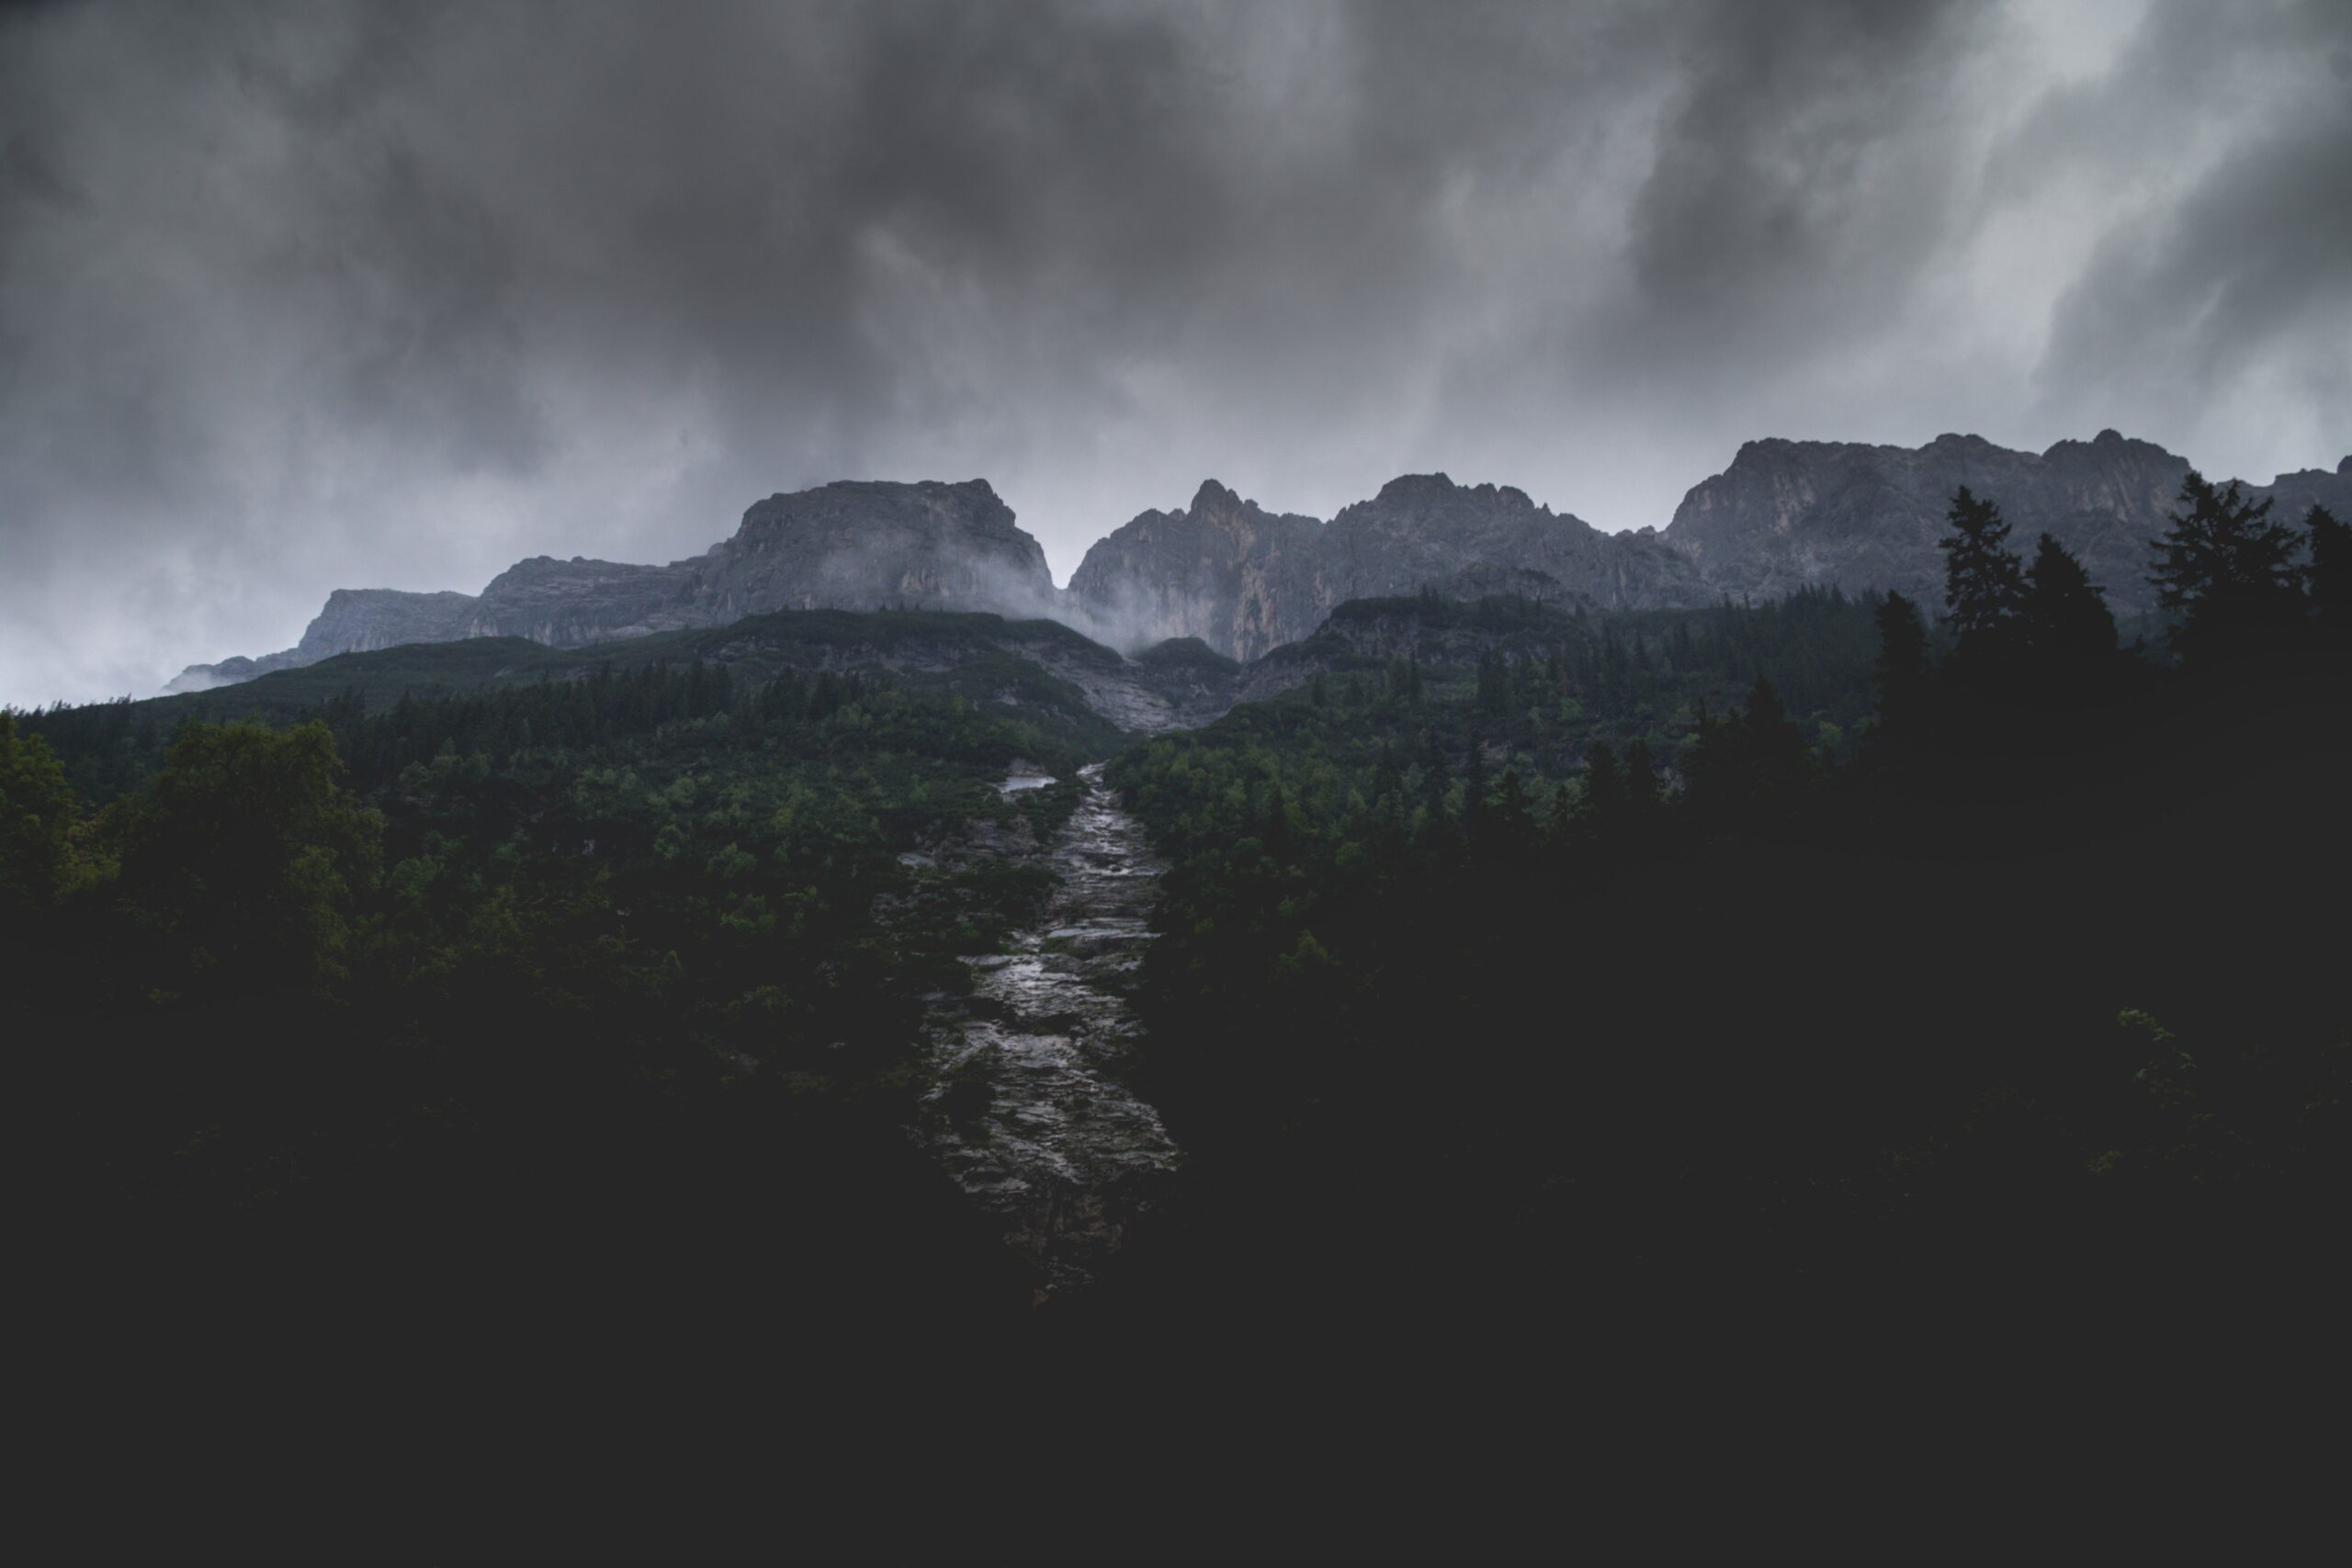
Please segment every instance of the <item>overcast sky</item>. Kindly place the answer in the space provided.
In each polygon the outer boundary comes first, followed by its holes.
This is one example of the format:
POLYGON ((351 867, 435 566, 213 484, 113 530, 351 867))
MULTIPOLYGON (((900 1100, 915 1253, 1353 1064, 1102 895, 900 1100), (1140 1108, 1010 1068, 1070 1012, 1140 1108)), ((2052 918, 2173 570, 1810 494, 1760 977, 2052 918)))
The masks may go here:
POLYGON ((1606 528, 1667 524, 1682 493, 1761 434, 1917 444, 1951 430, 2034 450, 2110 425, 2246 478, 2335 462, 2352 448, 2352 2, 1701 0, 1689 4, 55 4, 0 6, 0 701, 149 694, 184 663, 288 647, 334 586, 466 589, 531 553, 663 561, 707 547, 760 496, 842 478, 990 479, 1065 580, 1091 541, 1144 508, 1182 505, 1209 475, 1272 508, 1326 515, 1407 470, 1509 483, 1606 528))

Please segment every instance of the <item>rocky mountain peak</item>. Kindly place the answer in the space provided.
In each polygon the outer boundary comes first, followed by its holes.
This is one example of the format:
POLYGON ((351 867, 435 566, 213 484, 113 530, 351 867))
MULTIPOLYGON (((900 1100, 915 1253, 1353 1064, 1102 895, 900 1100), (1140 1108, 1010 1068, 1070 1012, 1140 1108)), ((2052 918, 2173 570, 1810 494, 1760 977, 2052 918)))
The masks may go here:
POLYGON ((1051 608, 1057 597, 1041 547, 984 479, 955 482, 842 481, 761 501, 746 510, 737 535, 710 569, 702 591, 715 615, 787 608, 877 608, 896 605, 979 610, 1032 617, 1051 608))
MULTIPOLYGON (((2108 465, 2130 461, 2151 461, 2180 464, 2185 471, 2187 463, 2157 444, 2125 436, 2111 428, 2102 430, 2088 443, 2072 438, 2062 439, 2040 455, 2044 461, 2059 460, 2069 455, 2078 457, 2086 456, 2108 465)), ((1987 451, 2003 457, 2018 456, 1987 443, 1987 451)))
MULTIPOLYGON (((1442 472, 1400 476, 1385 483, 1373 500, 1346 507, 1333 519, 1332 527, 1344 536, 1361 531, 1404 532, 1435 540, 1449 535, 1549 526, 1583 534, 1592 532, 1588 525, 1567 513, 1556 515, 1517 488, 1487 482, 1464 487, 1442 472)), ((1479 554, 1476 558, 1496 560, 1498 564, 1542 567, 1539 562, 1479 554)), ((1448 570, 1470 563, 1471 556, 1448 564, 1448 570)))
POLYGON ((564 648, 689 627, 718 625, 777 609, 921 607, 993 611, 1025 618, 1053 612, 1058 602, 1041 548, 985 479, 954 482, 845 481, 769 498, 748 508, 735 535, 692 559, 657 566, 541 555, 515 563, 479 594, 337 589, 296 648, 258 660, 189 668, 179 680, 187 690, 314 661, 338 653, 481 636, 514 636, 564 648))
POLYGON ((502 591, 567 579, 600 579, 616 574, 643 572, 661 569, 613 562, 577 556, 566 559, 542 555, 519 561, 497 576, 484 590, 484 598, 497 596, 502 591))
POLYGON ((1748 439, 1741 445, 1735 455, 1731 467, 1735 469, 1756 467, 1790 453, 1794 449, 1795 443, 1781 436, 1748 439))
MULTIPOLYGON (((198 689, 350 651, 478 636, 519 636, 562 648, 733 620, 777 609, 926 607, 1062 618, 1101 640, 1134 649, 1188 637, 1226 657, 1247 660, 1311 634, 1340 604, 1435 590, 1459 597, 1498 593, 1600 608, 1695 607, 1725 596, 1761 602, 1809 586, 1901 591, 1931 604, 1941 594, 1941 536, 1951 493, 1962 483, 1999 502, 2020 541, 2048 530, 2076 554, 2120 611, 2143 607, 2148 545, 2166 528, 2188 460, 2110 429, 2037 453, 2007 450, 1974 434, 1944 434, 1919 448, 1769 438, 1743 443, 1727 469, 1691 488, 1666 530, 1605 534, 1505 484, 1459 485, 1443 472, 1399 475, 1330 520, 1268 513, 1216 479, 1204 479, 1184 511, 1144 512, 1090 548, 1065 593, 1055 590, 1040 547, 987 481, 844 481, 767 498, 746 509, 737 532, 699 556, 661 567, 539 555, 504 570, 479 595, 337 589, 294 649, 187 670, 175 688, 198 689)), ((2352 519, 2352 455, 2330 470, 2313 468, 2249 489, 2296 525, 2314 504, 2352 519)))
POLYGON ((1324 525, 1307 517, 1269 514, 1215 481, 1204 484, 1187 513, 1146 513, 1092 547, 1071 580, 1069 600, 1083 630, 1130 648, 1190 636, 1228 657, 1247 660, 1311 634, 1337 605, 1353 600, 1410 594, 1424 587, 1460 595, 1506 593, 1554 602, 1614 606, 1703 604, 1708 596, 1690 563, 1654 535, 1603 536, 1573 515, 1555 514, 1517 488, 1487 482, 1466 487, 1440 472, 1397 476, 1324 525))
MULTIPOLYGON (((1727 469, 1690 490, 1662 538, 1691 559, 1716 591, 1753 601, 1770 600, 1806 587, 1836 585, 1850 592, 1894 589, 1932 604, 1940 598, 1944 562, 1939 550, 1952 492, 1962 484, 1999 504, 2018 542, 2048 531, 2078 557, 2120 611, 2145 608, 2149 545, 2164 532, 2189 463, 2164 447, 2106 429, 2090 441, 2063 440, 2040 454, 2006 449, 1976 436, 1944 435, 1918 448, 1847 443, 1748 442, 1727 469)), ((2253 489, 2277 497, 2280 514, 2300 519, 2308 506, 2344 493, 2342 477, 2313 471, 2253 489)))
POLYGON ((1234 658, 1238 648, 1262 649, 1296 636, 1276 607, 1312 592, 1300 584, 1312 570, 1315 543, 1324 525, 1309 516, 1271 513, 1213 478, 1203 481, 1186 510, 1142 513, 1091 547, 1071 578, 1065 604, 1074 625, 1106 642, 1133 649, 1190 637, 1234 658))
POLYGON ((1196 515, 1217 512, 1239 511, 1246 503, 1237 493, 1216 479, 1204 479, 1190 504, 1189 512, 1196 515))
POLYGON ((796 492, 780 492, 746 508, 737 537, 813 528, 878 530, 909 526, 1027 540, 1030 536, 1017 527, 1012 509, 1001 500, 987 480, 976 479, 960 482, 845 480, 796 492))
POLYGON ((1417 513, 1453 509, 1465 505, 1482 507, 1496 506, 1533 510, 1534 504, 1523 491, 1486 481, 1474 486, 1458 485, 1447 473, 1440 472, 1401 475, 1384 484, 1372 502, 1346 509, 1352 512, 1365 507, 1417 513))
POLYGON ((449 640, 461 636, 475 602, 471 596, 454 592, 417 592, 386 589, 339 589, 332 592, 320 615, 311 621, 292 653, 297 663, 309 663, 338 653, 372 650, 407 643, 449 640))

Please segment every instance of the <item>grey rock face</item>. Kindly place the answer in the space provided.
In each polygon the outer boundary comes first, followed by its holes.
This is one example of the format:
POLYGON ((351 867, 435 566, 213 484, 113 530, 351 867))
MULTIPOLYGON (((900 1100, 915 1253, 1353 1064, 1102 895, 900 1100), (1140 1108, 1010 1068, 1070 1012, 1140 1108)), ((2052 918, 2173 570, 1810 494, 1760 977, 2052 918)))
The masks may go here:
POLYGON ((985 611, 1026 617, 1052 612, 1058 600, 1040 547, 983 479, 956 483, 843 482, 759 502, 746 512, 737 534, 701 557, 658 566, 538 557, 519 563, 492 581, 481 594, 337 589, 295 648, 277 654, 187 667, 166 692, 203 690, 347 652, 481 636, 516 636, 556 647, 573 647, 681 628, 728 624, 745 616, 780 609, 919 607, 985 611))
MULTIPOLYGON (((1131 649, 1192 637, 1221 656, 1246 660, 1310 636, 1339 604, 1431 589, 1456 599, 1507 594, 1569 607, 1602 609, 1699 606, 1721 597, 1762 601, 1811 586, 1902 591, 1932 610, 1940 604, 1944 522, 1952 491, 1962 483, 1999 502, 2022 551, 2045 529, 2076 553, 2120 612, 2149 607, 2149 553, 2176 503, 2188 459, 2108 430, 2090 442, 2063 441, 2041 455, 2003 449, 1974 436, 1945 435, 1920 448, 1762 439, 1744 446, 1727 469, 1689 491, 1668 528, 1608 535, 1508 487, 1456 485, 1443 474, 1400 477, 1329 521, 1269 513, 1211 479, 1183 511, 1145 512, 1093 546, 1063 594, 1054 588, 1040 548, 987 483, 842 482, 756 502, 735 535, 696 558, 655 566, 535 557, 501 574, 479 595, 338 590, 293 649, 187 669, 166 691, 201 690, 345 652, 483 635, 518 636, 561 648, 731 621, 776 609, 926 607, 1057 618, 1112 646, 1131 649)), ((2316 503, 2352 520, 2352 456, 2330 471, 2313 468, 2250 490, 2294 525, 2316 503)))
POLYGON ((1339 603, 1435 589, 1442 592, 1515 592, 1559 603, 1613 607, 1702 604, 1712 597, 1691 563, 1650 531, 1608 536, 1572 515, 1555 514, 1510 486, 1461 486, 1441 474, 1400 477, 1323 525, 1306 516, 1270 514, 1213 480, 1204 485, 1187 511, 1145 513, 1093 547, 1070 581, 1072 615, 1095 636, 1131 647, 1169 637, 1197 637, 1222 654, 1245 660, 1309 635, 1339 603))
POLYGON ((215 664, 191 664, 166 684, 160 694, 172 695, 200 692, 247 681, 280 669, 292 668, 310 661, 299 658, 293 649, 257 658, 237 656, 215 664))
MULTIPOLYGON (((2046 530, 2077 556, 2120 612, 2148 608, 2154 597, 2145 581, 2153 543, 2168 526, 2188 460, 2109 430, 2089 442, 2063 441, 2040 455, 2000 448, 1976 436, 1945 435, 1920 448, 1774 440, 1747 443, 1729 468, 1690 491, 1662 538, 1691 561, 1711 587, 1736 599, 1768 600, 1810 585, 1900 591, 1932 609, 1941 604, 1943 559, 1939 548, 1952 492, 1962 484, 1996 502, 2012 527, 2011 545, 2025 554, 2046 530)), ((2275 497, 2274 516, 2297 525, 2314 502, 2338 512, 2352 500, 2352 477, 2341 468, 2281 476, 2270 486, 2248 487, 2252 495, 2275 497)))
POLYGON ((473 596, 453 592, 414 592, 393 590, 335 590, 320 615, 312 620, 293 652, 304 665, 339 653, 374 650, 409 643, 454 640, 465 635, 477 603, 473 596))
POLYGON ((702 625, 695 601, 697 562, 678 562, 661 567, 616 563, 576 558, 566 562, 540 556, 519 563, 492 580, 471 607, 459 636, 516 636, 557 647, 569 647, 702 625))
POLYGON ((1053 608, 1058 599, 1038 542, 1015 524, 1014 515, 984 479, 955 483, 843 482, 763 501, 747 510, 738 534, 695 565, 705 571, 696 597, 710 625, 775 609, 910 607, 985 611, 1030 617, 1053 608))
POLYGON ((1227 657, 1247 658, 1303 635, 1317 622, 1318 548, 1323 524, 1304 515, 1269 513, 1213 479, 1204 483, 1185 511, 1145 512, 1091 547, 1070 580, 1069 610, 1081 629, 1116 646, 1137 647, 1193 637, 1227 657))
MULTIPOLYGON (((1498 568, 1550 578, 1561 598, 1605 608, 1666 607, 1708 604, 1713 597, 1687 560, 1667 547, 1653 529, 1607 534, 1570 514, 1555 514, 1512 486, 1457 486, 1443 474, 1403 477, 1389 482, 1374 500, 1346 507, 1331 521, 1326 544, 1332 606, 1348 600, 1408 593, 1426 584, 1435 587, 1473 568, 1473 580, 1498 568)), ((1515 579, 1522 591, 1532 580, 1515 579)))
MULTIPOLYGON (((1070 583, 1072 617, 1102 639, 1130 648, 1159 637, 1197 637, 1220 652, 1246 660, 1308 636, 1340 603, 1432 590, 1452 598, 1508 594, 1587 609, 1690 607, 1725 597, 1763 602, 1810 586, 1904 591, 1932 609, 1940 604, 1944 558, 1938 549, 1953 491, 1964 484, 1999 502, 2022 552, 2045 530, 2079 556, 2119 611, 2147 609, 2154 600, 2145 580, 2153 543, 2168 525, 2188 459, 2108 430, 2090 442, 2063 441, 2041 455, 2001 448, 1974 436, 1945 435, 1921 448, 1768 440, 1747 443, 1729 468, 1690 491, 1668 529, 1605 535, 1571 515, 1555 515, 1511 487, 1456 485, 1443 475, 1404 476, 1322 526, 1305 517, 1270 515, 1211 481, 1185 512, 1146 513, 1093 547, 1070 583)), ((2352 515, 2352 457, 2336 468, 2287 474, 2249 492, 2274 498, 2276 517, 2298 525, 2313 503, 2352 515)))
POLYGON ((415 592, 393 590, 334 590, 295 648, 254 658, 237 657, 214 664, 190 665, 165 686, 164 695, 199 691, 245 681, 278 670, 304 666, 340 653, 375 650, 408 643, 447 641, 469 635, 468 624, 477 603, 473 596, 452 592, 415 592))

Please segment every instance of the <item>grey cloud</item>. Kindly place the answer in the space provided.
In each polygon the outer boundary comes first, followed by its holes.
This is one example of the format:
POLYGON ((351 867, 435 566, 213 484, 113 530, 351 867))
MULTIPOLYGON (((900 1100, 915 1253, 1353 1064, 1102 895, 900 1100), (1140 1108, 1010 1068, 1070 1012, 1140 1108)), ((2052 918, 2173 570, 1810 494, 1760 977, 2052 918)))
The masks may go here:
POLYGON ((1951 427, 2030 446, 2112 425, 2184 446, 2211 468, 2255 468, 2344 417, 2321 344, 2342 322, 2343 89, 2326 5, 2276 5, 2227 27, 2195 4, 2163 5, 2075 81, 2042 66, 2026 6, 1826 0, 1589 0, 1570 5, 1102 0, 996 8, 932 1, 371 5, 62 5, 0 13, 0 700, 150 689, 183 661, 288 646, 331 587, 478 588, 526 554, 671 559, 721 537, 753 498, 841 478, 990 478, 1066 576, 1091 538, 1216 475, 1273 508, 1329 513, 1403 470, 1509 482, 1609 526, 1664 522, 1681 491, 1761 434, 1919 442, 1951 427), (2164 388, 2221 374, 2268 418, 2217 414, 2164 388), (2184 96, 2198 104, 2196 163, 2150 137, 2184 96), (2063 230, 2066 266, 2028 253, 2063 230))
POLYGON ((2160 127, 2186 154, 2202 140, 2213 149, 2183 190, 2140 209, 2102 239, 2090 265, 2059 300, 2040 375, 2046 401, 2077 407, 2128 394, 2173 428, 2190 428, 2221 409, 2249 423, 2286 421, 2315 443, 2303 459, 2330 466, 2352 442, 2352 83, 2330 62, 2352 44, 2352 10, 2316 4, 2286 4, 2221 11, 2178 1, 2157 8, 2113 80, 2075 100, 2055 126, 2043 124, 2035 154, 2045 159, 2079 158, 2103 169, 2129 164, 2129 151, 2098 131, 2104 121, 2129 118, 2151 134, 2160 127), (2127 111, 2118 101, 2132 82, 2152 85, 2127 111))
POLYGON ((1917 131, 1950 107, 1942 95, 1951 61, 1969 57, 1964 24, 1985 14, 1952 4, 1884 5, 1851 0, 1824 5, 1731 4, 1720 7, 1716 25, 1691 37, 1680 100, 1660 136, 1655 164, 1634 202, 1630 261, 1643 293, 1659 309, 1711 332, 1755 330, 1788 314, 1792 296, 1804 304, 1806 327, 1833 294, 1850 311, 1857 274, 1899 298, 1901 280, 1942 242, 1950 189, 1960 172, 1947 161, 1917 156, 1917 131))

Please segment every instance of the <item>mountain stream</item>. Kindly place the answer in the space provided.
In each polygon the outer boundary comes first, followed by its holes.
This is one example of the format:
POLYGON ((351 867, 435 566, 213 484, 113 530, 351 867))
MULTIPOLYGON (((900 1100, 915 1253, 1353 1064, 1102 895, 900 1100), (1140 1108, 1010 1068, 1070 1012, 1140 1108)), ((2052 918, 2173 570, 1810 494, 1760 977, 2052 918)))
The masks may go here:
MULTIPOLYGON (((975 968, 974 994, 932 1033, 935 1077, 919 1134, 963 1190, 1005 1224, 1007 1243, 1037 1261, 1050 1290, 1083 1284, 1118 1247, 1181 1157, 1155 1110, 1125 1088, 1110 1070, 1130 1045, 1136 1029, 1129 1000, 1149 932, 1147 919, 1161 863, 1152 855, 1141 826, 1119 807, 1097 763, 1081 770, 1082 800, 1045 854, 1062 879, 1038 925, 1017 935, 1003 953, 967 960, 975 968)), ((1001 786, 1008 793, 1051 781, 1018 773, 1001 786)))

